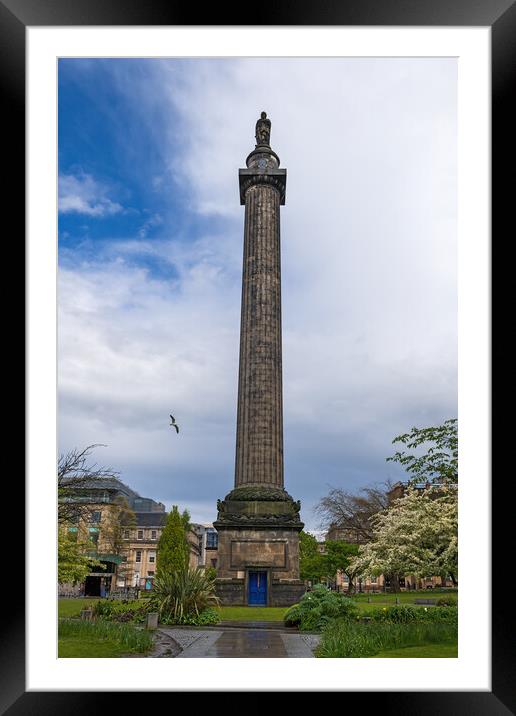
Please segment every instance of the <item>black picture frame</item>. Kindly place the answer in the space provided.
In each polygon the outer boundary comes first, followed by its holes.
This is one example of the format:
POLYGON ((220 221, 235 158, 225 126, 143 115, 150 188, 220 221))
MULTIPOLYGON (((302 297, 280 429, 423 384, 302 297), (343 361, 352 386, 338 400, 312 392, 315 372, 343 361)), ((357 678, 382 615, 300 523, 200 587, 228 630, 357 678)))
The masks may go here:
MULTIPOLYGON (((429 26, 491 27, 492 53, 492 236, 503 246, 503 235, 508 230, 510 241, 514 186, 507 173, 514 160, 514 130, 516 118, 511 101, 516 85, 516 4, 513 0, 387 0, 285 2, 270 3, 258 10, 255 4, 233 8, 219 4, 202 5, 203 23, 198 22, 199 8, 193 5, 151 0, 0 0, 0 79, 4 100, 2 113, 6 126, 3 136, 4 173, 9 178, 4 195, 5 206, 19 218, 25 215, 25 37, 27 27, 47 26, 154 25, 252 25, 429 26), (11 160, 4 158, 11 151, 11 160)), ((510 622, 511 603, 509 599, 498 604, 492 618, 492 692, 447 691, 441 692, 367 692, 366 702, 363 694, 346 692, 339 708, 350 708, 355 696, 359 696, 360 710, 405 714, 470 714, 516 714, 514 641, 513 632, 505 626, 510 622)), ((102 704, 103 710, 115 708, 121 693, 108 692, 25 692, 25 612, 18 598, 4 614, 0 655, 0 713, 15 716, 22 714, 87 714, 102 704)), ((508 496, 511 486, 503 471, 496 472, 493 465, 492 503, 492 575, 512 571, 504 559, 503 525, 512 524, 512 501, 508 496)), ((131 709, 148 708, 151 693, 130 693, 131 709)), ((19 510, 9 510, 7 516, 11 534, 20 534, 19 510)), ((509 300, 505 283, 493 304, 494 310, 509 300)), ((18 493, 18 506, 24 503, 22 479, 12 482, 18 493)), ((17 245, 18 261, 24 264, 24 248, 21 239, 17 245)), ((497 431, 498 447, 504 442, 503 428, 497 431)), ((484 578, 484 569, 479 568, 480 578, 484 578)), ((493 310, 493 331, 497 313, 493 310)), ((22 593, 18 580, 16 591, 22 593)))

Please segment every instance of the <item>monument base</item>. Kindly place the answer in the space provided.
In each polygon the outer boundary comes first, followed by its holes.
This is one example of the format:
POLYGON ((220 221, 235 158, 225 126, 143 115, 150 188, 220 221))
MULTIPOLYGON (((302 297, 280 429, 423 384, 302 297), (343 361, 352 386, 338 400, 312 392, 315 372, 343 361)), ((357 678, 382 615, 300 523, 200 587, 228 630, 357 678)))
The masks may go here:
POLYGON ((249 594, 248 579, 242 578, 217 578, 215 581, 215 592, 219 599, 221 606, 257 606, 288 607, 299 602, 300 599, 306 591, 306 586, 302 580, 277 580, 273 579, 268 590, 268 597, 266 603, 261 605, 257 605, 249 604, 249 594))
POLYGON ((256 487, 247 487, 234 489, 223 501, 218 501, 218 517, 214 525, 218 533, 218 558, 216 592, 222 605, 279 606, 289 606, 297 602, 305 591, 305 585, 299 578, 299 531, 304 527, 299 517, 299 502, 295 502, 283 489, 256 487))

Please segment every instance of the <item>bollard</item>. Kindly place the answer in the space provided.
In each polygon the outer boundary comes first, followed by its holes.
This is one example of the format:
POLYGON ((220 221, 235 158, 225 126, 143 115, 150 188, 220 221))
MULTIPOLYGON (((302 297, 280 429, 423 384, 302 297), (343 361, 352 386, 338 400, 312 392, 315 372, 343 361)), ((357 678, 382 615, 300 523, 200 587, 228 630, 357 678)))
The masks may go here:
POLYGON ((396 597, 396 605, 399 605, 400 603, 400 601, 399 597, 396 597))
POLYGON ((148 614, 147 613, 146 624, 146 629, 151 630, 157 629, 158 623, 158 613, 156 612, 152 612, 148 614))
POLYGON ((89 620, 91 621, 93 617, 93 611, 90 609, 83 609, 85 610, 81 610, 80 615, 81 619, 84 620, 89 620))

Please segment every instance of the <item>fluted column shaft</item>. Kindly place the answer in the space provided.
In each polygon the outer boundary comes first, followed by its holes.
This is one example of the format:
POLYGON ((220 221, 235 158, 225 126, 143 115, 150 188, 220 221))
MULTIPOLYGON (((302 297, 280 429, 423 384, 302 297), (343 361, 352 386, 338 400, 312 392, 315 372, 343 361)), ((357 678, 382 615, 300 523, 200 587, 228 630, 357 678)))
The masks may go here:
POLYGON ((245 191, 245 222, 238 400, 235 486, 256 485, 283 487, 282 366, 281 329, 280 215, 280 192, 275 186, 256 183, 245 191))

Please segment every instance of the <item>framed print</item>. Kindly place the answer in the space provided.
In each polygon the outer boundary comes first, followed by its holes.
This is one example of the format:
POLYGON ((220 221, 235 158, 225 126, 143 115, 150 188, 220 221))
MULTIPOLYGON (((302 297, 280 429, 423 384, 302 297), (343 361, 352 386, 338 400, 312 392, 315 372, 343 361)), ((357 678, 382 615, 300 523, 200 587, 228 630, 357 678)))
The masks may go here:
MULTIPOLYGON (((490 211, 495 237, 506 225, 512 185, 502 177, 510 161, 514 115, 508 106, 514 84, 516 8, 510 1, 476 4, 465 0, 451 7, 444 3, 415 2, 408 9, 392 2, 320 7, 315 2, 287 11, 281 4, 265 10, 258 23, 255 11, 206 10, 201 24, 187 7, 131 2, 87 3, 0 1, 2 65, 9 147, 18 148, 10 165, 7 204, 27 217, 27 401, 26 547, 26 612, 21 601, 21 589, 7 589, 14 601, 6 612, 0 704, 4 713, 85 713, 107 699, 128 691, 132 706, 143 705, 153 691, 339 691, 360 706, 366 697, 370 705, 398 713, 514 713, 514 645, 506 627, 509 604, 497 602, 497 584, 503 584, 501 526, 507 522, 510 501, 502 497, 499 479, 490 473, 490 211), (456 659, 300 659, 280 662, 234 658, 231 662, 211 661, 201 677, 195 661, 162 659, 58 659, 56 650, 55 494, 53 478, 57 453, 57 423, 66 401, 83 400, 92 416, 101 391, 110 391, 94 348, 97 332, 75 337, 71 328, 68 344, 79 375, 97 366, 98 386, 82 383, 72 397, 56 398, 57 336, 56 309, 59 296, 75 296, 82 314, 118 316, 101 327, 110 343, 127 341, 127 365, 118 367, 129 376, 113 390, 139 382, 141 366, 130 351, 128 325, 117 322, 122 315, 117 306, 136 314, 141 308, 133 298, 138 292, 150 313, 136 326, 149 337, 141 349, 154 351, 152 369, 158 374, 168 359, 166 294, 160 294, 160 279, 179 280, 148 237, 158 236, 162 223, 182 221, 180 203, 197 201, 195 218, 205 235, 224 242, 223 219, 241 228, 239 212, 257 171, 268 171, 281 205, 289 203, 285 165, 294 191, 301 181, 303 200, 293 207, 314 201, 319 214, 305 230, 312 233, 311 252, 296 254, 287 244, 285 256, 307 275, 316 271, 313 248, 321 240, 316 234, 340 223, 339 206, 333 206, 329 187, 343 181, 348 193, 360 186, 363 198, 370 192, 387 194, 375 208, 388 214, 388 170, 374 164, 373 150, 363 163, 363 173, 348 177, 336 144, 346 140, 338 128, 345 127, 348 138, 359 115, 352 116, 352 101, 347 105, 348 117, 337 113, 322 128, 317 86, 330 95, 343 69, 356 73, 356 82, 348 81, 347 92, 356 92, 356 103, 376 90, 367 81, 377 73, 376 91, 395 91, 396 81, 382 75, 383 62, 405 62, 403 76, 411 75, 411 62, 440 63, 442 75, 450 73, 448 102, 452 119, 431 126, 441 128, 434 148, 453 155, 452 179, 438 172, 418 191, 428 191, 427 210, 412 223, 421 232, 458 231, 457 294, 449 300, 458 307, 458 333, 450 341, 458 339, 458 379, 449 392, 459 394, 459 561, 462 587, 459 606, 459 653, 456 659), (102 88, 96 68, 102 66, 127 97, 138 73, 138 92, 149 101, 138 110, 156 136, 148 145, 149 161, 162 140, 189 145, 180 155, 192 183, 204 188, 194 195, 181 192, 181 166, 169 165, 175 194, 140 205, 134 188, 96 178, 85 156, 73 155, 74 135, 80 139, 83 122, 99 123, 94 115, 102 88), (299 78, 299 104, 292 102, 284 122, 295 128, 304 141, 298 157, 290 148, 289 162, 278 163, 289 130, 276 121, 273 110, 261 105, 250 120, 234 121, 241 107, 260 97, 279 103, 281 94, 273 88, 281 75, 299 78), (241 146, 231 133, 250 133, 247 169, 241 169, 236 207, 225 208, 225 185, 235 181, 233 158, 225 165, 233 146, 241 146), (165 61, 179 60, 185 73, 175 104, 183 102, 188 111, 163 116, 174 104, 159 96, 159 81, 166 77, 165 61), (67 284, 57 288, 57 196, 59 191, 63 232, 75 232, 74 244, 58 239, 66 256, 67 284), (90 251, 93 230, 83 228, 100 217, 113 222, 103 237, 102 255, 90 251), (312 155, 321 154, 324 175, 299 178, 312 155), (268 76, 269 93, 250 93, 251 77, 268 76), (457 206, 450 218, 448 204, 441 205, 442 215, 434 215, 434 196, 454 195, 449 205, 457 206), (94 314, 92 303, 115 280, 108 302, 94 314), (76 68, 88 75, 88 92, 77 92, 76 68), (228 95, 220 79, 225 72, 240 79, 228 95), (215 70, 189 71, 199 60, 210 60, 215 70), (204 94, 187 94, 188 85, 202 79, 204 94), (201 136, 211 149, 203 154, 192 139, 201 136), (67 153, 66 167, 58 175, 58 153, 67 153), (127 265, 137 270, 139 284, 126 272, 127 265), (364 63, 375 60, 374 72, 363 72, 364 63), (88 265, 88 283, 76 267, 88 265), (115 254, 108 240, 115 237, 118 242, 115 254), (118 269, 103 273, 102 263, 118 269)), ((233 267, 234 247, 226 252, 221 242, 217 266, 209 264, 212 248, 197 243, 198 266, 187 253, 173 259, 194 277, 182 286, 185 296, 191 290, 211 304, 211 314, 203 315, 193 301, 174 330, 185 337, 184 350, 172 356, 180 373, 185 354, 196 351, 220 361, 220 374, 200 372, 196 380, 206 406, 213 400, 197 446, 222 445, 234 460, 234 445, 227 449, 223 433, 213 436, 219 394, 210 392, 237 352, 218 353, 220 337, 240 321, 234 288, 240 301, 239 255, 233 267), (233 277, 226 301, 217 282, 224 271, 233 277), (203 332, 203 344, 188 343, 187 333, 203 332)), ((288 572, 298 544, 279 529, 271 542, 255 526, 236 535, 224 523, 233 508, 221 481, 213 517, 196 504, 199 522, 217 518, 219 545, 227 528, 227 574, 232 590, 238 582, 253 604, 269 606, 280 591, 271 571, 278 569, 291 590, 298 575, 288 572)), ((109 93, 103 101, 121 132, 116 147, 106 144, 92 149, 108 168, 116 151, 125 155, 127 174, 144 172, 131 142, 147 141, 109 93)), ((144 405, 155 400, 148 390, 144 396, 135 389, 133 413, 125 415, 123 444, 138 463, 137 432, 131 433, 130 421, 154 420, 144 405)), ((421 118, 430 114, 437 80, 431 71, 415 74, 410 97, 421 118)), ((255 205, 246 207, 246 238, 252 235, 254 222, 263 231, 274 209, 268 203, 260 216, 255 205)), ((440 271, 453 273, 455 257, 442 243, 442 262, 435 253, 417 258, 422 263, 436 261, 440 271)), ((319 376, 331 369, 301 342, 295 349, 319 376)), ((148 196, 158 197, 165 176, 157 168, 145 169, 148 196)), ((378 266, 378 296, 396 292, 395 280, 383 289, 381 260, 364 252, 360 259, 378 266)), ((422 208, 409 181, 404 185, 406 211, 416 214, 422 208)), ((371 218, 390 240, 397 241, 387 227, 403 223, 394 216, 371 218)), ((182 437, 182 421, 172 405, 167 437, 182 437)), ((150 588, 155 577, 152 563, 130 586, 150 588)), ((293 493, 290 520, 300 511, 295 480, 289 476, 286 489, 293 493)), ((418 127, 393 120, 393 135, 415 132, 418 127)), ((444 309, 436 303, 424 321, 427 331, 444 309)), ((252 436, 244 450, 244 429, 239 427, 238 446, 246 455, 253 453, 252 436)), ((73 432, 75 414, 67 412, 73 438, 82 431, 89 437, 86 421, 73 432)), ((394 339, 386 330, 377 349, 380 357, 394 339)), ((281 387, 270 389, 281 422, 281 387)), ((355 294, 356 304, 376 300, 358 287, 355 294)), ((380 360, 366 379, 372 395, 380 360)), ((352 283, 360 280, 337 269, 334 276, 352 283)), ((294 233, 303 229, 287 214, 287 228, 294 233)), ((368 202, 352 202, 356 212, 368 213, 368 202)), ((391 162, 401 172, 404 158, 393 153, 391 162)), ((241 356, 240 374, 257 358, 252 350, 246 365, 241 356)), ((343 306, 328 306, 328 316, 342 315, 343 306)), ((234 488, 246 488, 243 466, 234 488)), ((354 167, 361 165, 350 145, 349 162, 354 167)), ((310 301, 297 299, 308 320, 310 301)), ((239 393, 239 412, 248 414, 244 397, 239 393)), ((194 481, 186 456, 181 470, 194 481)), ((310 435, 298 443, 300 454, 310 443, 310 435)), ((211 469, 221 474, 228 466, 223 461, 211 469)), ((141 471, 154 469, 150 461, 139 463, 141 471)), ((444 290, 454 292, 455 272, 444 290)), ((234 520, 249 519, 244 507, 234 520)), ((328 379, 328 402, 335 397, 328 379)), ((408 335, 399 337, 400 344, 410 342, 408 335)), ((282 262, 284 281, 291 280, 282 262)), ((281 446, 275 452, 278 462, 283 454, 281 446)))

